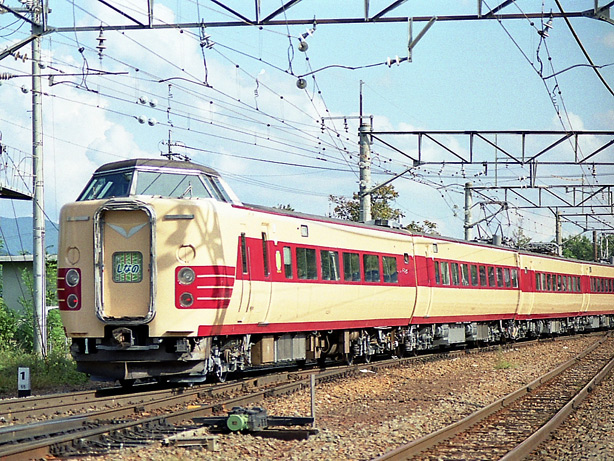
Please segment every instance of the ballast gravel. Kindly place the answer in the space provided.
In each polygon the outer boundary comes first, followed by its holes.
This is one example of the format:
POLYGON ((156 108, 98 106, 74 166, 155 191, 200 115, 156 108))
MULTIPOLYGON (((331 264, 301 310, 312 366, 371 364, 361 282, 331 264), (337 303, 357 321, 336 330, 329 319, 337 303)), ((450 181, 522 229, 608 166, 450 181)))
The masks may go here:
MULTIPOLYGON (((167 446, 157 443, 145 447, 121 450, 106 456, 118 460, 156 460, 163 461, 186 460, 370 460, 411 441, 435 431, 467 415, 530 382, 576 355, 595 341, 596 337, 576 337, 478 354, 470 354, 449 360, 413 364, 407 367, 386 369, 375 373, 364 370, 355 378, 317 385, 316 390, 316 426, 319 432, 306 440, 291 441, 263 438, 251 434, 235 433, 217 435, 216 452, 203 447, 191 448, 167 446)), ((593 410, 587 409, 576 429, 578 442, 567 447, 562 445, 550 454, 545 451, 532 459, 614 459, 613 411, 610 407, 602 420, 594 420, 593 410), (598 438, 593 433, 602 433, 598 438)), ((269 398, 261 404, 271 416, 309 416, 311 411, 310 389, 292 395, 269 398)), ((600 411, 608 406, 608 399, 602 397, 600 411)), ((609 379, 609 394, 614 390, 614 383, 609 379)), ((558 437, 566 441, 569 436, 566 431, 558 437)), ((80 458, 88 461, 102 458, 91 456, 80 458)))

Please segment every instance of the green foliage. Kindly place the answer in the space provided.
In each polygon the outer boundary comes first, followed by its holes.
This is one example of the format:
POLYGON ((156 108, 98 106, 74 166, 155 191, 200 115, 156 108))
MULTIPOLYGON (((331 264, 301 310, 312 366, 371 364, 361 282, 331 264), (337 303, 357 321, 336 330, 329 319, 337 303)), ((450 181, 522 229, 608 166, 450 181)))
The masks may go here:
POLYGON ((277 205, 272 208, 274 208, 287 211, 295 211, 295 209, 289 204, 285 205, 281 204, 277 204, 277 205))
POLYGON ((517 367, 518 365, 504 357, 504 353, 500 346, 497 350, 496 360, 495 365, 495 369, 501 370, 504 369, 512 369, 517 367))
POLYGON ((437 224, 426 219, 421 223, 414 221, 412 221, 409 225, 405 226, 406 229, 412 232, 420 233, 425 234, 430 234, 439 235, 439 232, 437 230, 437 224))
POLYGON ((14 346, 15 342, 15 337, 17 329, 17 317, 14 311, 7 307, 2 299, 0 299, 0 349, 3 345, 9 347, 14 346))
POLYGON ((31 387, 33 391, 65 385, 76 385, 88 382, 88 376, 77 371, 75 362, 63 351, 53 351, 43 359, 34 354, 27 353, 20 349, 4 348, 0 346, 0 395, 6 393, 14 393, 17 389, 17 376, 19 367, 30 367, 31 387))
MULTIPOLYGON (((401 210, 392 208, 392 204, 399 195, 392 185, 386 185, 376 190, 371 196, 371 207, 372 219, 378 219, 399 220, 406 215, 401 210)), ((341 196, 329 195, 329 201, 336 205, 333 210, 332 217, 358 222, 360 219, 360 199, 358 193, 354 193, 352 199, 341 196)))
MULTIPOLYGON (((393 208, 393 204, 399 196, 393 185, 386 185, 376 190, 371 196, 371 209, 372 219, 382 219, 398 221, 406 215, 399 208, 393 208)), ((354 193, 352 199, 341 196, 329 195, 329 201, 336 205, 331 216, 336 218, 358 222, 360 219, 360 199, 358 193, 354 193)), ((412 232, 430 234, 438 234, 437 230, 437 224, 429 220, 425 220, 421 223, 413 221, 404 228, 412 232)))
POLYGON ((587 261, 592 261, 594 257, 593 244, 591 240, 583 235, 578 235, 565 238, 563 238, 563 256, 569 258, 587 261))

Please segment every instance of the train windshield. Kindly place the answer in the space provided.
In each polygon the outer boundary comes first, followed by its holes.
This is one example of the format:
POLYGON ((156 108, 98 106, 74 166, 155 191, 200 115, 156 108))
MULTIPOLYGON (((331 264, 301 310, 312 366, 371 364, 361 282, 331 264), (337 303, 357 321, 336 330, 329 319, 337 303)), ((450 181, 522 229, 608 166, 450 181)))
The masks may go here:
POLYGON ((211 198, 213 195, 205 186, 199 175, 138 171, 135 195, 149 195, 176 198, 211 198))
POLYGON ((78 199, 78 201, 93 200, 114 197, 125 197, 129 195, 131 182, 132 182, 133 172, 129 171, 130 172, 117 172, 94 177, 78 199))
POLYGON ((130 195, 142 195, 173 198, 213 198, 220 201, 229 202, 234 201, 219 178, 210 175, 178 172, 143 170, 136 169, 122 172, 110 172, 94 176, 77 201, 94 200, 115 197, 126 197, 130 195))

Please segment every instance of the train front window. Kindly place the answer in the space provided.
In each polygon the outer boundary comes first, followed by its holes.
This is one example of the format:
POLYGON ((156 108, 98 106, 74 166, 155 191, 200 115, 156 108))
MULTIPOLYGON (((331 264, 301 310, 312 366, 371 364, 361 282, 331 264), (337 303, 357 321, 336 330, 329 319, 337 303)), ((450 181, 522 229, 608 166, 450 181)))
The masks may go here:
POLYGON ((86 188, 82 193, 77 201, 94 200, 113 197, 125 197, 129 195, 133 174, 132 170, 128 172, 119 172, 96 176, 92 179, 86 188))
POLYGON ((145 195, 178 198, 211 198, 212 196, 203 183, 199 175, 178 174, 161 172, 139 171, 137 179, 136 195, 145 195))

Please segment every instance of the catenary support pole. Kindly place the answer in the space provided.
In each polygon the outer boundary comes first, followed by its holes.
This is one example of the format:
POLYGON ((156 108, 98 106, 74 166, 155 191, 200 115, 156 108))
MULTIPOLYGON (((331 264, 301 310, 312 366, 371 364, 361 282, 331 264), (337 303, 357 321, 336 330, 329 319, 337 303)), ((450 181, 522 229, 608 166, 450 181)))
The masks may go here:
POLYGON ((371 163, 370 141, 371 123, 369 118, 365 120, 361 118, 360 129, 359 127, 360 150, 360 159, 359 163, 360 179, 359 187, 360 203, 360 222, 367 222, 371 220, 371 195, 366 192, 370 189, 371 181, 371 173, 370 169, 371 163))
POLYGON ((472 238, 472 226, 471 222, 472 218, 471 209, 473 205, 472 202, 472 193, 471 189, 473 184, 470 182, 465 183, 465 198, 464 221, 464 237, 466 241, 470 241, 472 238))
MULTIPOLYGON (((41 71, 40 65, 41 61, 41 39, 39 35, 32 43, 32 110, 33 157, 33 271, 34 285, 33 289, 34 315, 34 333, 33 338, 34 352, 39 355, 46 355, 46 315, 45 300, 46 296, 45 283, 45 246, 44 242, 45 226, 44 220, 43 161, 42 112, 42 96, 41 71)), ((43 2, 37 2, 32 7, 33 16, 35 25, 31 26, 33 35, 39 34, 41 29, 39 25, 43 14, 43 2)))

